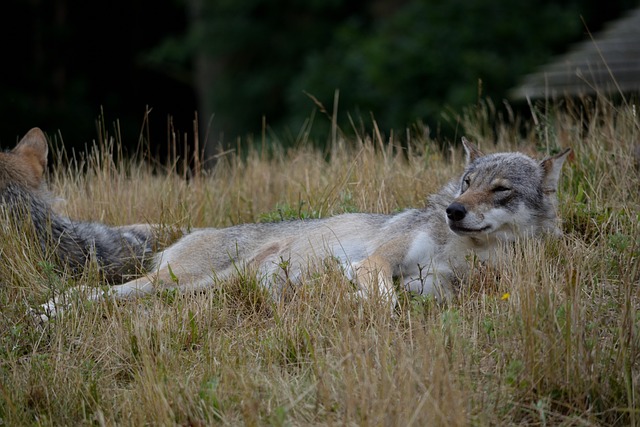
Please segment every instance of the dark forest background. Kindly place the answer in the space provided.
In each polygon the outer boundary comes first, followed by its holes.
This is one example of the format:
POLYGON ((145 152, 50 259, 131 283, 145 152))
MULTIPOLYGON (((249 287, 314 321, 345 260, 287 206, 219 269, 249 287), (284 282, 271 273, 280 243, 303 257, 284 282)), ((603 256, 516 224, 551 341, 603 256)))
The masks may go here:
POLYGON ((202 136, 206 134, 210 155, 241 140, 262 138, 263 133, 286 144, 295 143, 308 128, 319 146, 327 140, 329 123, 319 104, 332 114, 335 93, 339 91, 339 123, 343 129, 351 129, 350 119, 369 128, 373 117, 382 131, 402 130, 419 122, 428 125, 432 133, 445 135, 456 125, 442 113, 455 112, 486 97, 499 103, 525 74, 535 69, 591 32, 638 4, 637 0, 589 1, 438 0, 374 1, 346 0, 218 0, 113 0, 106 2, 71 0, 4 0, 0 21, 2 60, 0 76, 0 147, 9 148, 30 128, 38 125, 50 135, 60 134, 68 147, 82 147, 96 138, 96 122, 101 119, 110 128, 117 119, 124 143, 137 144, 141 133, 160 154, 166 142, 169 119, 176 131, 193 135, 194 113, 198 112, 202 136))

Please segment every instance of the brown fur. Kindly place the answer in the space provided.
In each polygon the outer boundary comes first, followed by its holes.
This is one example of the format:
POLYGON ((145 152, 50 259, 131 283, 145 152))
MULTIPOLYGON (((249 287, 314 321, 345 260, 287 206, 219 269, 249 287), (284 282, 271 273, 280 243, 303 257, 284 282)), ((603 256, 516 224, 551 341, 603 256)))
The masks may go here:
POLYGON ((34 190, 40 189, 42 185, 43 174, 47 166, 47 160, 48 148, 46 142, 45 136, 39 128, 33 128, 27 133, 13 151, 0 153, 0 188, 3 189, 11 183, 16 183, 34 190))

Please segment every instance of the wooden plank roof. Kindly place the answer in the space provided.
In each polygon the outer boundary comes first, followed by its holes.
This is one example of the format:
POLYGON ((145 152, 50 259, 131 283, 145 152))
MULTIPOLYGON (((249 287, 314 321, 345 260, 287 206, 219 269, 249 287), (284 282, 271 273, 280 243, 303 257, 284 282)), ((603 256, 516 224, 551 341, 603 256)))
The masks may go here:
POLYGON ((582 42, 551 63, 544 66, 538 71, 525 77, 520 85, 512 90, 510 95, 513 99, 538 98, 552 98, 595 94, 626 93, 640 91, 640 7, 629 13, 622 18, 607 25, 603 31, 594 35, 592 39, 582 42))

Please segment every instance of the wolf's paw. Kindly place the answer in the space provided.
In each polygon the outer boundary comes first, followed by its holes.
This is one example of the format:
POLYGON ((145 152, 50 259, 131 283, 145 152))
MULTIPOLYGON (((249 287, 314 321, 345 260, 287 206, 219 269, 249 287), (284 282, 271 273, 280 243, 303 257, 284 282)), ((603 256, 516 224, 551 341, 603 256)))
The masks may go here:
POLYGON ((54 296, 54 297, 47 302, 43 304, 37 309, 30 309, 30 312, 33 317, 40 320, 41 322, 45 323, 58 316, 71 305, 72 297, 87 293, 86 287, 82 286, 66 291, 54 296))
POLYGON ((388 305, 390 316, 395 317, 395 310, 398 304, 398 299, 394 291, 382 293, 378 292, 373 293, 367 289, 359 288, 353 294, 353 299, 360 307, 364 304, 379 304, 383 307, 388 305))
POLYGON ((390 311, 393 315, 398 302, 394 287, 391 279, 387 279, 380 271, 372 270, 364 265, 360 262, 355 263, 351 262, 343 265, 343 273, 347 279, 353 283, 356 287, 356 291, 353 293, 351 298, 360 305, 367 303, 376 303, 389 304, 390 311))
POLYGON ((356 283, 357 279, 357 273, 356 275, 357 267, 357 263, 349 262, 342 265, 341 265, 344 276, 350 281, 354 283, 356 283))
POLYGON ((27 312, 27 315, 33 319, 37 323, 41 325, 48 322, 58 314, 56 308, 56 304, 54 300, 53 300, 41 305, 38 309, 34 308, 30 308, 27 312))

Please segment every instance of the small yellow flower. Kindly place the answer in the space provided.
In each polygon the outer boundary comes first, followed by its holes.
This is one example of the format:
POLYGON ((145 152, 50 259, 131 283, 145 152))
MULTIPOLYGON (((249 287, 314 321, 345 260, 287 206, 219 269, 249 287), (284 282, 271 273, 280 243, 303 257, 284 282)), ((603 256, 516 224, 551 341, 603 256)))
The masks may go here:
POLYGON ((510 297, 510 293, 507 292, 502 295, 501 300, 508 300, 510 297))

